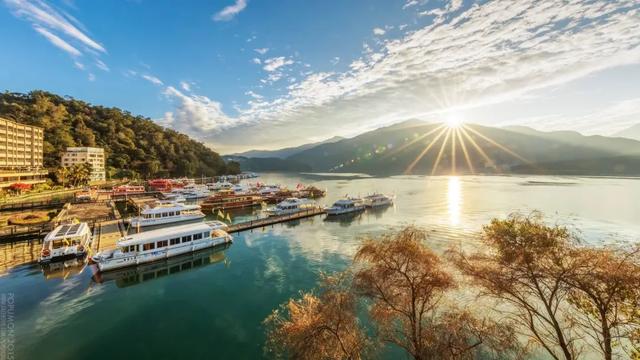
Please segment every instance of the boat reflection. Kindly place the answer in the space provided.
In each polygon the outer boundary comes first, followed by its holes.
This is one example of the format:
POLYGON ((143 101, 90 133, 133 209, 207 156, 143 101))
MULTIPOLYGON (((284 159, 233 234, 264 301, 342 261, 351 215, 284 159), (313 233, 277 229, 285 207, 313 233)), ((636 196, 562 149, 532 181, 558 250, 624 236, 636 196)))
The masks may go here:
POLYGON ((226 263, 226 259, 224 251, 231 245, 226 243, 225 245, 207 249, 192 253, 169 258, 165 260, 109 272, 102 273, 94 269, 93 280, 98 283, 105 283, 109 281, 115 281, 116 285, 121 288, 135 285, 155 279, 203 267, 222 262, 226 263))
POLYGON ((74 258, 64 261, 60 261, 47 263, 41 265, 41 269, 46 280, 59 279, 67 279, 69 276, 76 275, 82 272, 85 264, 84 258, 74 258))
POLYGON ((389 210, 389 209, 394 207, 396 205, 390 205, 386 206, 380 206, 367 209, 366 213, 368 216, 371 215, 376 219, 378 219, 382 218, 383 214, 389 210))
POLYGON ((340 215, 326 216, 324 221, 337 223, 341 226, 347 227, 351 225, 355 221, 361 219, 364 212, 360 211, 360 212, 345 213, 340 215))

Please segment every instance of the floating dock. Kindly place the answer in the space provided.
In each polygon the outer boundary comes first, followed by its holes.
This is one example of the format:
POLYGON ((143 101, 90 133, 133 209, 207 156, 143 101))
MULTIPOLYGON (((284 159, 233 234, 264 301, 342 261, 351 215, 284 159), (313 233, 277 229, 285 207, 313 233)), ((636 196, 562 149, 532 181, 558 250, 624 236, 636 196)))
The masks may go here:
POLYGON ((274 216, 247 221, 230 225, 227 230, 228 233, 237 233, 243 231, 259 228, 295 220, 321 215, 326 213, 324 209, 320 208, 316 208, 292 214, 278 216, 274 216))

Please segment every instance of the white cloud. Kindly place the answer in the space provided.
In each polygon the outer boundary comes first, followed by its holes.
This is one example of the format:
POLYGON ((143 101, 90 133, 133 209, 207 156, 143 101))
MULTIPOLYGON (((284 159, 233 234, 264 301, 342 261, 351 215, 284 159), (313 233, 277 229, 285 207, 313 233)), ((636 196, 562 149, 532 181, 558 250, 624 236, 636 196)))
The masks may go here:
POLYGON ((142 74, 141 77, 146 80, 153 84, 158 86, 163 85, 163 82, 158 78, 152 75, 146 74, 142 74))
POLYGON ((181 81, 180 83, 180 87, 184 90, 188 92, 192 91, 191 90, 191 86, 188 82, 184 81, 181 81))
POLYGON ((419 4, 419 1, 417 0, 409 0, 403 5, 403 9, 407 9, 407 8, 415 6, 419 4))
POLYGON ((78 61, 74 61, 74 65, 77 69, 82 70, 86 69, 85 68, 84 64, 78 61))
POLYGON ((247 5, 247 0, 236 0, 235 3, 224 8, 219 12, 214 15, 213 18, 216 21, 227 21, 232 19, 236 15, 245 9, 247 5))
POLYGON ((106 52, 105 48, 71 23, 76 20, 64 14, 57 11, 43 1, 39 0, 5 0, 5 2, 13 11, 16 16, 24 18, 41 28, 46 28, 63 33, 71 38, 76 40, 89 48, 99 52, 106 52))
POLYGON ((216 133, 224 129, 237 125, 242 122, 241 120, 233 119, 225 115, 219 102, 214 101, 205 96, 195 95, 187 95, 172 86, 168 86, 163 94, 172 100, 177 102, 177 108, 172 112, 167 112, 162 121, 163 125, 168 126, 177 130, 191 134, 206 131, 216 133))
POLYGON ((266 54, 269 50, 269 48, 256 48, 258 49, 254 49, 254 51, 262 55, 266 54))
POLYGON ((258 58, 253 58, 252 61, 254 64, 261 64, 261 60, 258 58))
POLYGON ((88 76, 88 80, 92 82, 95 81, 96 78, 94 74, 93 73, 89 73, 88 76))
POLYGON ((64 51, 73 56, 80 56, 82 55, 80 51, 59 37, 53 34, 47 30, 37 25, 33 27, 37 32, 44 36, 50 43, 64 51))
POLYGON ((108 72, 110 71, 109 67, 102 61, 98 59, 96 61, 96 66, 101 70, 108 72))
POLYGON ((286 57, 275 57, 273 58, 267 59, 264 61, 264 65, 263 69, 266 71, 271 72, 275 71, 281 67, 293 64, 293 60, 285 58, 286 57))
POLYGON ((337 65, 340 61, 340 57, 335 57, 330 61, 332 65, 337 65))
POLYGON ((384 29, 377 27, 373 29, 373 31, 374 35, 379 36, 381 36, 385 34, 386 32, 384 29))
MULTIPOLYGON (((640 63, 640 4, 634 0, 579 2, 523 0, 519 1, 498 1, 465 6, 459 1, 450 2, 441 9, 430 24, 407 33, 404 37, 385 41, 374 49, 367 45, 360 59, 353 60, 349 69, 341 73, 313 73, 290 85, 285 95, 268 100, 253 100, 234 117, 236 121, 228 120, 224 136, 213 135, 206 140, 220 149, 239 149, 250 143, 260 143, 264 148, 295 145, 295 138, 304 138, 321 132, 328 136, 372 128, 391 122, 412 117, 433 117, 452 109, 472 109, 482 106, 507 102, 530 92, 569 82, 608 68, 631 63, 640 63), (290 137, 291 131, 300 136, 290 137)), ((271 58, 267 71, 273 72, 291 59, 271 58)))

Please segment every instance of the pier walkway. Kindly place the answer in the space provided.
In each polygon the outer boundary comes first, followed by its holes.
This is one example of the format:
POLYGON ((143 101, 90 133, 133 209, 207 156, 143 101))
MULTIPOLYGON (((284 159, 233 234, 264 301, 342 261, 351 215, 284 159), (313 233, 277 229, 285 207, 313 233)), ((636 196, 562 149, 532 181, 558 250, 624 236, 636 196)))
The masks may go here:
POLYGON ((228 233, 234 233, 268 226, 276 224, 320 215, 325 214, 325 210, 321 208, 315 208, 288 215, 274 216, 247 221, 230 225, 227 230, 228 233))

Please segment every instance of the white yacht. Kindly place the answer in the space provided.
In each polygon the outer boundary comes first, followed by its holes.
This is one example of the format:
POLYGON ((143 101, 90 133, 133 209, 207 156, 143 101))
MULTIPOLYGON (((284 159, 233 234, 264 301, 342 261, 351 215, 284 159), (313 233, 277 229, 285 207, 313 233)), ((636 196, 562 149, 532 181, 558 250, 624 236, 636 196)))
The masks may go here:
POLYGON ((339 200, 334 203, 331 207, 325 208, 327 215, 340 215, 344 214, 357 212, 365 210, 365 206, 361 199, 355 198, 345 198, 339 200))
POLYGON ((186 200, 191 200, 202 199, 208 197, 211 193, 206 185, 189 184, 181 188, 172 190, 172 193, 178 194, 186 200))
POLYGON ((266 210, 270 216, 275 216, 292 214, 316 208, 317 206, 315 202, 306 199, 292 198, 288 198, 281 202, 276 205, 276 206, 266 210))
POLYGON ((39 262, 46 262, 76 256, 81 256, 85 255, 91 242, 92 234, 90 229, 87 223, 81 223, 60 225, 46 235, 43 242, 39 262))
POLYGON ((171 192, 169 193, 164 193, 162 194, 165 200, 172 201, 178 203, 182 203, 186 202, 186 198, 181 194, 177 192, 171 192))
POLYGON ((369 208, 374 208, 378 207, 389 206, 393 204, 393 197, 389 196, 379 193, 374 193, 363 198, 364 205, 369 208))
POLYGON ((97 265, 100 271, 105 271, 137 265, 163 259, 182 254, 193 252, 218 245, 230 243, 234 239, 223 228, 219 221, 183 225, 143 232, 123 237, 117 242, 116 249, 102 251, 91 258, 97 265))
POLYGON ((225 181, 221 181, 223 182, 215 182, 206 184, 207 188, 212 191, 223 190, 230 189, 234 186, 233 185, 232 183, 225 181))
POLYGON ((140 215, 129 219, 129 222, 132 227, 158 225, 185 221, 196 220, 205 217, 204 213, 200 209, 200 205, 188 205, 172 201, 159 201, 153 206, 147 206, 141 211, 140 215))

